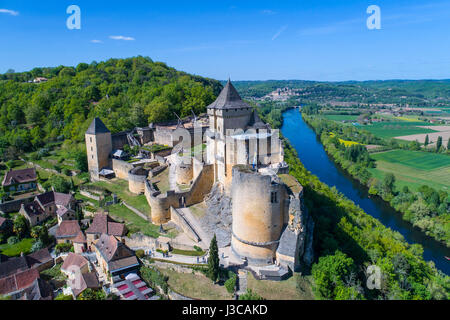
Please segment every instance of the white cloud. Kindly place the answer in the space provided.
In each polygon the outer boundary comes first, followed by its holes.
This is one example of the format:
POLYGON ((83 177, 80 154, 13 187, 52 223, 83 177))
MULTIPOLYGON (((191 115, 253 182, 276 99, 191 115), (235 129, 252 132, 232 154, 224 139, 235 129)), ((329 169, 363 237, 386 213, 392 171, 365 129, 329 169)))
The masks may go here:
POLYGON ((19 14, 19 12, 17 11, 6 9, 0 9, 0 13, 3 13, 8 14, 14 16, 18 16, 19 14))
POLYGON ((98 43, 103 43, 103 41, 94 39, 94 40, 89 41, 92 43, 100 44, 98 43))
POLYGON ((120 36, 111 36, 108 38, 115 40, 131 41, 133 41, 136 39, 132 37, 120 36))
POLYGON ((287 26, 284 26, 280 28, 276 34, 272 37, 272 41, 276 40, 287 28, 287 26))

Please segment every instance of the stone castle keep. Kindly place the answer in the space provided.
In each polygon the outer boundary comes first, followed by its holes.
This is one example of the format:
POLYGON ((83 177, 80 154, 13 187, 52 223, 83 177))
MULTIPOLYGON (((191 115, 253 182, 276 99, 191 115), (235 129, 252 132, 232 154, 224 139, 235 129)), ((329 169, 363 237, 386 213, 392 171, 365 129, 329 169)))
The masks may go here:
POLYGON ((175 223, 194 241, 206 241, 205 236, 194 221, 182 213, 182 209, 202 202, 213 193, 220 191, 222 197, 230 199, 232 220, 227 248, 230 254, 228 265, 247 266, 260 275, 267 274, 267 278, 281 276, 291 271, 297 271, 302 263, 310 263, 312 256, 312 235, 313 223, 303 204, 303 187, 288 173, 289 169, 284 160, 283 146, 277 131, 272 129, 260 119, 256 111, 243 101, 229 80, 216 101, 207 107, 207 118, 184 123, 162 125, 136 129, 143 144, 157 143, 173 147, 172 151, 163 155, 153 155, 141 161, 130 163, 114 157, 113 152, 118 146, 123 147, 124 142, 118 142, 125 134, 113 136, 99 118, 94 119, 86 134, 86 142, 89 170, 92 180, 101 180, 112 176, 129 181, 129 191, 135 194, 145 194, 151 209, 151 221, 155 224, 175 223), (169 170, 170 190, 162 192, 149 180, 165 170, 169 170), (192 157, 185 157, 192 152, 188 147, 193 144, 194 148, 205 146, 205 156, 196 154, 192 157), (177 185, 187 185, 181 190, 177 185))

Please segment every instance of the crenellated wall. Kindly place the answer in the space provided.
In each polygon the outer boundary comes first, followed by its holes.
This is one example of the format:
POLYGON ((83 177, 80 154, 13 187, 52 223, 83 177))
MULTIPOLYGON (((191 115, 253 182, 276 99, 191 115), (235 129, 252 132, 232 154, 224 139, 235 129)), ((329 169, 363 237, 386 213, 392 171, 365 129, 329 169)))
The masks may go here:
POLYGON ((147 180, 145 184, 145 195, 152 209, 152 222, 155 224, 161 224, 166 223, 171 220, 170 207, 178 208, 193 205, 202 202, 204 198, 210 191, 214 182, 214 174, 212 165, 204 165, 203 168, 198 176, 193 182, 190 189, 187 191, 181 192, 169 191, 163 194, 155 189, 147 180))

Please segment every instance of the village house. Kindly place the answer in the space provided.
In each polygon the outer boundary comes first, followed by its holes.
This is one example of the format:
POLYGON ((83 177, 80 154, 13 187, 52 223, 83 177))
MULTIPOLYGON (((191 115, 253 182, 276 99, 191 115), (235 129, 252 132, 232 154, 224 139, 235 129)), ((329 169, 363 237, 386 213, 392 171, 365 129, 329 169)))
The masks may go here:
POLYGON ((2 182, 2 185, 4 192, 9 193, 21 192, 25 191, 34 190, 37 188, 37 181, 38 179, 35 168, 28 168, 30 169, 15 170, 11 170, 6 173, 2 182))
POLYGON ((49 81, 48 80, 48 79, 44 77, 36 77, 33 81, 33 83, 37 83, 37 84, 41 83, 49 81))
POLYGON ((75 200, 72 195, 54 192, 52 191, 36 196, 33 201, 27 204, 22 204, 21 208, 19 213, 25 216, 30 223, 31 227, 39 224, 51 217, 57 217, 58 211, 64 212, 61 216, 61 221, 69 217, 69 210, 73 212, 72 208, 75 208, 75 200), (66 212, 61 208, 66 208, 68 212, 66 212))
POLYGON ((137 272, 140 264, 133 251, 115 237, 111 235, 102 234, 100 238, 96 241, 94 245, 99 266, 105 274, 109 274, 113 283, 123 280, 128 274, 137 272))
POLYGON ((86 231, 87 243, 89 250, 91 250, 93 245, 96 240, 100 238, 102 234, 114 236, 120 241, 124 241, 124 237, 127 235, 127 230, 124 224, 117 222, 106 214, 101 213, 97 213, 94 218, 90 226, 86 231))
POLYGON ((74 248, 74 252, 80 254, 86 251, 86 242, 87 244, 86 238, 81 229, 77 220, 65 220, 67 221, 62 221, 57 230, 55 237, 58 244, 65 243, 69 243, 73 244, 74 248))
POLYGON ((72 294, 75 300, 83 291, 87 289, 91 289, 96 290, 102 287, 99 282, 95 272, 91 270, 88 260, 82 256, 78 254, 74 253, 69 253, 65 259, 63 264, 61 268, 61 271, 68 276, 68 285, 70 286, 72 294))
POLYGON ((12 258, 3 258, 0 264, 0 295, 7 296, 14 300, 45 300, 52 299, 52 291, 48 284, 40 278, 39 272, 54 266, 54 260, 47 249, 45 248, 29 255, 12 258))
POLYGON ((11 257, 2 256, 3 258, 0 264, 0 279, 8 277, 17 273, 25 271, 32 268, 36 269, 40 271, 50 268, 54 265, 54 261, 49 252, 47 248, 45 248, 40 250, 26 256, 22 255, 18 257, 11 257))

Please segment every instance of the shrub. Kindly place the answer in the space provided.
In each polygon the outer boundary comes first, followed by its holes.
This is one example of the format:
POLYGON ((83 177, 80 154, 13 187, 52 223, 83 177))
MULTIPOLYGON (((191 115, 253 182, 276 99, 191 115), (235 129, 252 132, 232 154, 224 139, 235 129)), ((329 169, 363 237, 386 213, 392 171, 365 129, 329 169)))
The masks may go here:
POLYGON ((237 278, 236 274, 233 274, 229 279, 225 281, 225 287, 230 294, 233 294, 235 290, 237 279, 237 278))
POLYGON ((144 250, 140 249, 138 251, 137 249, 135 253, 138 258, 142 258, 146 255, 145 254, 144 250))
POLYGON ((62 253, 69 252, 73 249, 73 245, 70 243, 61 243, 56 245, 55 250, 57 254, 62 253))
POLYGON ((19 237, 15 236, 10 236, 12 237, 9 237, 7 241, 8 245, 14 245, 20 242, 20 241, 19 237))
POLYGON ((70 295, 59 294, 54 300, 73 300, 73 297, 70 295))
POLYGON ((264 300, 263 298, 256 293, 254 293, 251 289, 247 289, 247 292, 244 294, 240 296, 239 295, 239 300, 264 300))
POLYGON ((38 251, 44 248, 44 243, 40 240, 36 241, 32 246, 31 251, 34 252, 38 251))

